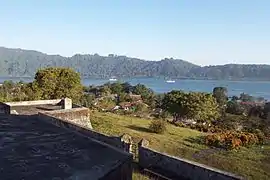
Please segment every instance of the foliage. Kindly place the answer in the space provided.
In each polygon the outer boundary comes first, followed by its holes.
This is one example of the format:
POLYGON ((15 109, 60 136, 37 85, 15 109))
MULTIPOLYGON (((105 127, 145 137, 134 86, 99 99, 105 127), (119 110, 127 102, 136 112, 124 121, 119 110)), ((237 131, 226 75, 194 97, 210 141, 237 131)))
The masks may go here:
POLYGON ((266 119, 267 115, 268 114, 264 111, 264 107, 262 106, 255 106, 251 108, 250 107, 248 114, 248 116, 252 117, 250 116, 258 117, 266 119))
POLYGON ((155 108, 162 108, 163 100, 165 96, 165 94, 157 94, 157 96, 156 94, 154 98, 155 100, 155 108))
POLYGON ((133 91, 134 94, 141 95, 143 99, 144 98, 147 98, 153 94, 153 91, 145 86, 146 85, 140 84, 138 84, 134 86, 133 91))
POLYGON ((241 132, 228 131, 226 132, 219 133, 207 135, 205 138, 205 143, 210 146, 221 147, 221 148, 230 149, 237 149, 242 146, 254 145, 255 144, 261 143, 257 135, 256 134, 241 132))
POLYGON ((148 108, 146 104, 142 103, 137 103, 135 106, 135 111, 138 112, 144 112, 148 110, 148 108))
POLYGON ((35 94, 31 90, 30 84, 19 82, 15 83, 11 81, 5 81, 1 87, 0 85, 0 101, 6 102, 11 101, 23 101, 32 100, 32 98, 35 98, 35 94))
POLYGON ((204 79, 256 79, 269 80, 270 74, 270 65, 243 65, 233 64, 214 66, 209 66, 201 67, 180 59, 171 59, 166 58, 160 61, 145 61, 140 59, 114 55, 115 56, 100 56, 96 54, 92 55, 83 55, 77 54, 71 57, 65 57, 45 54, 40 52, 19 49, 20 53, 18 53, 18 49, 11 49, 0 47, 0 63, 1 67, 0 76, 33 76, 38 68, 53 67, 57 66, 60 67, 71 67, 77 70, 83 77, 102 78, 108 78, 112 76, 123 77, 162 77, 183 78, 181 77, 204 79))
POLYGON ((239 100, 239 97, 237 96, 232 96, 231 101, 235 101, 239 100))
POLYGON ((226 105, 228 98, 228 91, 226 87, 215 87, 213 90, 213 95, 216 99, 218 104, 221 106, 222 106, 226 105))
POLYGON ((166 122, 162 120, 154 119, 156 120, 152 120, 149 126, 149 128, 152 132, 160 134, 164 133, 166 130, 166 122))
POLYGON ((33 91, 41 92, 41 94, 40 98, 43 99, 54 99, 67 97, 71 98, 74 102, 78 102, 82 96, 82 92, 83 88, 81 82, 80 75, 71 69, 67 68, 45 68, 47 69, 42 69, 38 70, 35 76, 35 79, 32 85, 33 89, 33 91))
POLYGON ((245 107, 236 101, 231 100, 231 102, 230 100, 227 104, 226 112, 231 114, 240 115, 242 115, 245 111, 246 113, 246 111, 245 107))
POLYGON ((250 102, 254 101, 254 97, 248 94, 242 93, 241 92, 240 97, 239 99, 244 102, 250 102))
POLYGON ((213 90, 213 95, 216 99, 216 100, 219 105, 220 110, 221 108, 222 113, 226 112, 225 111, 225 107, 227 103, 228 99, 228 92, 226 87, 215 87, 213 90))
POLYGON ((118 97, 118 103, 125 102, 131 102, 132 100, 128 94, 122 92, 118 94, 119 99, 118 97))
POLYGON ((123 92, 128 93, 132 92, 133 91, 133 87, 130 83, 126 82, 121 84, 123 91, 123 92))
POLYGON ((233 131, 241 131, 245 132, 258 134, 258 132, 263 133, 264 136, 270 137, 270 121, 266 120, 268 119, 264 119, 257 117, 250 117, 241 115, 237 115, 227 114, 226 116, 214 122, 212 128, 209 130, 212 132, 218 132, 220 128, 223 131, 228 131, 226 130, 233 131), (214 131, 216 127, 218 131, 214 131))
POLYGON ((99 93, 98 95, 105 96, 110 95, 112 93, 110 87, 106 85, 105 85, 101 87, 100 86, 99 93))
POLYGON ((82 106, 90 108, 93 107, 93 103, 95 99, 95 95, 93 94, 84 94, 80 100, 80 103, 82 106))
POLYGON ((111 91, 111 93, 116 94, 121 94, 119 93, 123 92, 124 89, 123 88, 122 84, 120 82, 116 82, 116 83, 109 84, 109 87, 111 91))
POLYGON ((218 106, 215 100, 212 96, 211 94, 192 92, 187 93, 180 91, 172 91, 168 93, 164 96, 163 102, 163 106, 162 104, 163 109, 171 113, 174 117, 174 121, 176 121, 182 119, 193 119, 197 121, 212 121, 217 119, 220 115, 218 110, 218 106))
POLYGON ((104 99, 98 102, 97 107, 102 110, 110 110, 116 106, 116 102, 114 101, 110 98, 104 98, 104 99))

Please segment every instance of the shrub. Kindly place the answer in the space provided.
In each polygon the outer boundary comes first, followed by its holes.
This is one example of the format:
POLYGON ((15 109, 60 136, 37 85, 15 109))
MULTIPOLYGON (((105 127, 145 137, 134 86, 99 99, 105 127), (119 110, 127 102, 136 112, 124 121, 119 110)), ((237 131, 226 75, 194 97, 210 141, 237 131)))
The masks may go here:
POLYGON ((160 134, 165 132, 166 128, 166 122, 162 120, 152 120, 152 121, 149 127, 150 130, 155 133, 159 133, 160 134))
POLYGON ((256 134, 260 143, 262 144, 266 141, 266 137, 264 133, 259 129, 256 129, 254 133, 256 134))
POLYGON ((178 122, 174 122, 173 124, 178 127, 187 127, 187 125, 180 121, 176 121, 178 122))
POLYGON ((178 122, 173 122, 174 125, 178 127, 187 127, 193 129, 195 129, 202 132, 208 132, 212 129, 211 128, 208 124, 199 123, 195 124, 186 124, 180 121, 176 121, 178 122))
POLYGON ((236 149, 240 147, 241 146, 245 146, 257 144, 261 143, 260 138, 255 134, 243 132, 241 132, 227 131, 227 132, 211 134, 212 135, 207 135, 205 138, 205 143, 210 146, 221 147, 221 148, 230 149, 236 149))

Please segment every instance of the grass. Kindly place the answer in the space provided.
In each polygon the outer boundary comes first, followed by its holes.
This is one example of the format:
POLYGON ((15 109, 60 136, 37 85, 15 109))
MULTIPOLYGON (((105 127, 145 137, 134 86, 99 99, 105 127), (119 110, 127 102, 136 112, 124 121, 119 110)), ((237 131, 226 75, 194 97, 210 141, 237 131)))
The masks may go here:
MULTIPOLYGON (((167 131, 162 134, 158 134, 152 133, 149 129, 150 120, 133 117, 117 115, 116 114, 108 113, 93 112, 91 115, 91 121, 94 129, 100 132, 102 132, 108 135, 121 135, 124 133, 131 135, 136 143, 137 143, 143 138, 147 139, 150 143, 150 147, 159 151, 191 160, 208 165, 213 167, 240 175, 248 179, 270 179, 270 145, 260 146, 256 146, 248 148, 241 148, 240 150, 224 151, 226 150, 211 149, 203 144, 200 139, 205 134, 198 131, 179 127, 169 124, 167 126, 167 131)), ((133 175, 134 179, 148 179, 147 177, 139 173, 134 173, 133 175)))

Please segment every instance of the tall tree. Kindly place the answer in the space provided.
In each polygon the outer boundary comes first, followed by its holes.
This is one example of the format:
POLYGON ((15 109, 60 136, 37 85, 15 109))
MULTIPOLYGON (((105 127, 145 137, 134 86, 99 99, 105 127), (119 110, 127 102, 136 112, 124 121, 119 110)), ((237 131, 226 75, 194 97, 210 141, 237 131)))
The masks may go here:
POLYGON ((109 86, 111 90, 112 93, 117 94, 121 94, 119 93, 123 92, 123 87, 121 83, 120 82, 116 82, 116 83, 109 84, 111 85, 109 86))
POLYGON ((142 95, 141 96, 145 103, 152 107, 154 106, 155 102, 155 98, 154 91, 151 89, 146 87, 146 86, 142 84, 138 84, 134 86, 133 89, 133 93, 138 95, 142 95))
POLYGON ((41 92, 40 98, 43 99, 52 99, 68 97, 72 99, 74 100, 72 101, 78 102, 82 95, 83 89, 81 82, 80 74, 69 68, 54 68, 50 67, 50 68, 41 69, 36 73, 35 78, 35 79, 32 85, 37 91, 41 92))
POLYGON ((226 87, 215 87, 213 90, 213 96, 216 98, 217 102, 220 106, 221 107, 225 106, 228 100, 228 92, 226 87))
POLYGON ((163 106, 162 104, 163 109, 167 111, 173 115, 175 121, 187 119, 192 119, 198 121, 209 121, 216 120, 220 115, 218 108, 218 105, 212 95, 204 93, 198 93, 192 92, 186 93, 182 91, 172 91, 168 93, 164 96, 163 102, 163 106))

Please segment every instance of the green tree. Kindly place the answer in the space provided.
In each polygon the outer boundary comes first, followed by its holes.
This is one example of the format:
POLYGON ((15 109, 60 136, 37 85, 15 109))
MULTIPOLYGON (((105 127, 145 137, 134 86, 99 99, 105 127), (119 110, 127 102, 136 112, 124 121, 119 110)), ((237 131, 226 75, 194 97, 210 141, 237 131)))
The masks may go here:
POLYGON ((132 92, 133 88, 133 87, 130 83, 126 82, 121 84, 124 92, 127 93, 128 93, 132 92))
POLYGON ((240 97, 239 99, 244 102, 250 102, 254 101, 254 97, 253 97, 250 95, 248 94, 242 93, 241 92, 240 97))
POLYGON ((245 111, 245 108, 239 103, 236 101, 232 100, 228 102, 227 105, 226 112, 232 114, 238 115, 242 115, 245 111))
POLYGON ((107 85, 103 85, 105 86, 100 87, 97 93, 99 95, 103 96, 107 96, 111 94, 112 92, 109 86, 107 85))
POLYGON ((33 82, 26 84, 23 88, 23 93, 24 91, 26 98, 24 99, 28 101, 33 100, 37 100, 41 99, 42 93, 42 92, 39 88, 37 84, 38 83, 34 83, 33 82))
POLYGON ((220 107, 224 107, 227 103, 228 99, 228 92, 226 87, 215 87, 213 90, 213 95, 216 99, 216 100, 220 107))
POLYGON ((155 95, 153 90, 149 88, 148 89, 145 85, 141 84, 136 84, 138 85, 134 86, 133 91, 134 94, 141 95, 144 102, 150 106, 153 107, 155 104, 155 95))
POLYGON ((114 83, 110 84, 110 88, 112 93, 115 94, 119 94, 123 92, 123 87, 121 83, 119 82, 114 83))
POLYGON ((80 99, 83 93, 83 85, 82 87, 81 81, 80 74, 69 68, 59 68, 51 67, 49 68, 41 69, 36 73, 34 82, 32 84, 33 89, 37 92, 41 93, 40 96, 41 99, 52 99, 68 97, 72 99, 73 101, 78 102, 80 99))
POLYGON ((84 94, 81 99, 80 102, 81 105, 85 107, 91 108, 93 105, 94 99, 95 101, 95 95, 93 94, 84 94))
POLYGON ((211 121, 215 120, 220 117, 220 113, 218 109, 218 105, 215 99, 211 94, 192 92, 186 93, 182 91, 172 91, 166 94, 165 95, 162 105, 163 109, 167 111, 173 115, 175 121, 186 119, 192 119, 198 121, 211 121))
POLYGON ((239 99, 239 97, 237 96, 232 96, 231 100, 234 101, 240 100, 239 99))
POLYGON ((155 96, 155 107, 157 108, 161 108, 162 106, 163 100, 165 95, 163 94, 158 94, 156 95, 155 96))

